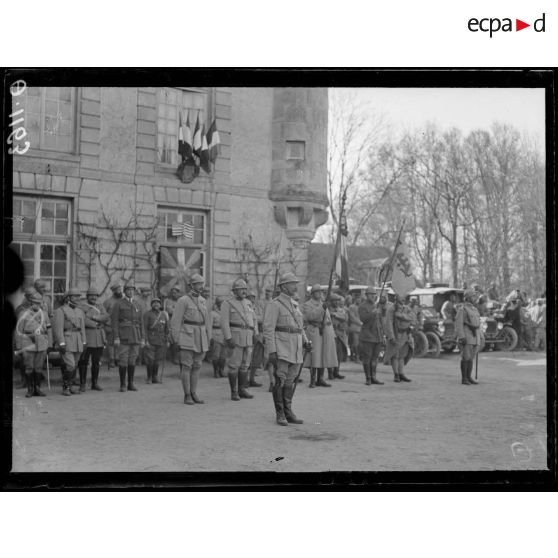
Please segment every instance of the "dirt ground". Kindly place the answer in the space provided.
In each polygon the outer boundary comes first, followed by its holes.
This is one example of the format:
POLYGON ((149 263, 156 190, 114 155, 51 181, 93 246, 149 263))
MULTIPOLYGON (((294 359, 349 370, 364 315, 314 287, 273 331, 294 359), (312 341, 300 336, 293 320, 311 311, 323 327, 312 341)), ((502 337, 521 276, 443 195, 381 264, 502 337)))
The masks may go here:
POLYGON ((342 369, 346 379, 334 381, 331 388, 308 389, 309 372, 304 370, 292 407, 305 424, 282 427, 276 424, 266 373, 257 377, 264 387, 251 389, 255 399, 231 402, 227 379, 214 379, 211 368, 205 364, 197 391, 206 404, 193 406, 184 406, 177 366, 167 365, 163 385, 145 385, 145 368, 139 367, 136 373, 138 392, 118 393, 117 370, 102 368, 101 381, 104 392, 87 391, 84 395, 61 396, 59 369, 51 371, 54 381, 47 397, 24 398, 25 390, 14 390, 13 443, 13 472, 213 471, 275 471, 279 472, 318 471, 469 471, 546 469, 546 357, 542 353, 482 353, 479 360, 479 386, 462 386, 459 379, 459 355, 412 360, 406 370, 413 383, 394 383, 388 367, 380 365, 379 376, 385 386, 364 386, 364 375, 357 364, 345 363, 342 369))

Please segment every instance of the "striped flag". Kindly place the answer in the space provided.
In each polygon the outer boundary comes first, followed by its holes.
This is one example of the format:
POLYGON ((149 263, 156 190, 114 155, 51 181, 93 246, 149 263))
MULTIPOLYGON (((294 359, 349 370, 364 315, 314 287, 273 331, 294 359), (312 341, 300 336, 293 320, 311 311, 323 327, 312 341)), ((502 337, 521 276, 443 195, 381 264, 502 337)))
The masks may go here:
POLYGON ((193 240, 194 230, 194 226, 189 223, 173 223, 171 227, 172 231, 172 236, 182 236, 189 240, 193 240))
POLYGON ((403 240, 400 240, 396 248, 393 262, 393 266, 391 279, 392 283, 392 288, 394 292, 403 298, 411 291, 416 288, 415 280, 412 269, 408 246, 403 240))
POLYGON ((203 168, 205 172, 209 174, 211 171, 210 165, 208 145, 205 133, 205 125, 203 125, 202 130, 201 137, 202 143, 200 151, 200 164, 201 168, 203 168))
POLYGON ((199 113, 198 111, 193 137, 192 143, 193 153, 198 157, 200 157, 200 153, 202 145, 201 131, 199 119, 199 113))
POLYGON ((179 141, 178 152, 182 157, 182 159, 190 159, 192 156, 192 134, 189 121, 189 110, 187 116, 185 126, 183 123, 182 118, 182 114, 180 114, 179 131, 179 141))
POLYGON ((347 249, 346 242, 348 233, 346 219, 344 215, 341 215, 339 227, 339 233, 338 250, 335 269, 336 273, 340 280, 339 285, 340 290, 345 291, 349 290, 349 275, 347 249))
POLYGON ((209 159, 211 163, 215 163, 220 150, 220 138, 219 133, 216 126, 216 120, 214 120, 209 129, 207 133, 207 142, 209 150, 209 159))

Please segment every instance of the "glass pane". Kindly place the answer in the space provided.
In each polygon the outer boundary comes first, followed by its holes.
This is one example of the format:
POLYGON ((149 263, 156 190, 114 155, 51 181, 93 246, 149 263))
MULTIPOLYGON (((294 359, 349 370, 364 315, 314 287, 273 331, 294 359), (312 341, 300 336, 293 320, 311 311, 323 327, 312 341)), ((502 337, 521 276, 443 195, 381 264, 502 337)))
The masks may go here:
POLYGON ((56 211, 55 216, 58 218, 67 218, 68 212, 68 204, 66 203, 56 203, 55 210, 56 211))
POLYGON ((39 87, 28 87, 26 90, 26 92, 27 96, 32 97, 40 97, 41 92, 39 87))
POLYGON ((66 263, 64 262, 55 262, 54 267, 54 275, 60 277, 65 277, 66 275, 66 263))
POLYGON ((62 120, 63 119, 67 119, 68 121, 71 117, 72 113, 72 107, 71 103, 64 102, 59 104, 59 108, 62 120))
POLYGON ((59 112, 59 106, 58 102, 54 101, 46 101, 45 104, 45 115, 47 116, 51 116, 56 117, 56 116, 59 112))
POLYGON ((23 201, 23 215, 35 217, 36 213, 36 202, 34 201, 23 201))
POLYGON ((45 244, 40 246, 40 259, 43 260, 52 260, 53 258, 53 247, 54 246, 45 244))
POLYGON ((204 216, 199 214, 193 216, 193 223, 196 228, 203 228, 204 216))
POLYGON ((67 247, 62 245, 57 245, 56 247, 55 245, 54 259, 57 261, 66 261, 67 253, 67 247))
POLYGON ((54 216, 54 202, 43 202, 42 207, 42 217, 47 218, 53 218, 54 216))
POLYGON ((60 136, 57 136, 56 147, 57 150, 66 152, 71 151, 72 140, 71 136, 65 136, 67 135, 62 136, 58 135, 60 136))
POLYGON ((54 233, 54 219, 43 219, 41 222, 41 233, 47 235, 53 235, 54 233))
POLYGON ((59 97, 59 87, 45 87, 45 97, 48 99, 58 99, 59 97))
POLYGON ((66 290, 66 280, 61 278, 55 278, 53 282, 53 292, 56 293, 64 293, 66 290))
POLYGON ((59 98, 63 101, 71 101, 72 95, 72 88, 68 87, 61 87, 59 93, 59 98))
POLYGON ((204 243, 203 242, 203 231, 198 229, 197 228, 194 232, 193 239, 193 243, 200 244, 204 243))
POLYGON ((35 232, 35 225, 36 223, 34 218, 30 218, 26 217, 24 220, 23 226, 21 232, 26 233, 34 234, 35 232))
POLYGON ((58 129, 58 119, 55 117, 46 116, 45 119, 44 130, 45 134, 53 135, 57 133, 58 129))
POLYGON ((27 117, 31 111, 31 113, 40 114, 40 99, 36 97, 29 97, 28 95, 26 105, 27 117))
POLYGON ((56 220, 55 225, 55 234, 58 235, 66 235, 67 233, 67 221, 63 220, 56 220))
POLYGON ((71 120, 62 119, 60 122, 59 133, 62 135, 72 136, 72 124, 71 120))
POLYGON ((52 276, 53 274, 53 263, 49 261, 41 261, 40 266, 40 273, 41 277, 52 276))
POLYGON ((22 212, 22 201, 19 199, 14 199, 13 202, 13 215, 16 216, 22 215, 21 210, 22 212))
POLYGON ((24 260, 34 260, 34 248, 35 248, 33 244, 22 244, 21 247, 21 258, 24 260))

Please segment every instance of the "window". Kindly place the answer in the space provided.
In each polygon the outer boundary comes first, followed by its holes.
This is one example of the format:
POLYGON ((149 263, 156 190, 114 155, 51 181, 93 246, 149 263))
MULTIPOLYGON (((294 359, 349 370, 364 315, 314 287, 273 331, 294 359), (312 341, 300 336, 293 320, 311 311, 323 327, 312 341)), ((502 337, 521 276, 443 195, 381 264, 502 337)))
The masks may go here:
POLYGON ((47 290, 55 302, 67 290, 69 282, 69 247, 71 227, 70 222, 71 209, 69 201, 64 200, 44 198, 18 197, 14 196, 13 204, 14 226, 13 235, 14 239, 13 246, 23 261, 26 285, 32 285, 35 279, 39 278, 43 279, 48 283, 47 290))
POLYGON ((207 281, 205 263, 208 243, 207 224, 207 216, 205 212, 186 210, 175 210, 168 208, 158 208, 160 257, 159 264, 159 282, 161 292, 166 295, 172 286, 177 282, 184 293, 187 281, 192 274, 197 273, 201 274, 207 281))
POLYGON ((206 124, 208 112, 208 93, 198 90, 191 90, 172 88, 160 88, 158 91, 157 134, 158 162, 175 165, 179 164, 178 144, 179 124, 181 118, 184 125, 189 121, 190 129, 193 137, 198 116, 200 128, 206 124))
POLYGON ((67 87, 27 87, 22 95, 15 99, 24 106, 14 106, 13 110, 23 108, 24 126, 28 134, 24 141, 29 141, 32 149, 38 149, 65 152, 73 152, 75 144, 75 101, 76 97, 75 88, 67 87))
POLYGON ((287 141, 287 159, 304 160, 305 158, 305 141, 287 141))

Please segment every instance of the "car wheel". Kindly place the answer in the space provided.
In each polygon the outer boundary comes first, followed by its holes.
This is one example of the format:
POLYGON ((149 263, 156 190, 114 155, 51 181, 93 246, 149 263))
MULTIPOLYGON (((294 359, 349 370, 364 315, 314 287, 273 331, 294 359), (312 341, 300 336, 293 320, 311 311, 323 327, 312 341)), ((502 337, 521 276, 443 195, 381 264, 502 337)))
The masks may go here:
POLYGON ((436 334, 432 332, 428 332, 426 335, 427 339, 428 347, 427 353, 429 357, 438 358, 439 357, 442 349, 441 342, 439 338, 436 334))
POLYGON ((416 331, 413 333, 414 345, 415 343, 414 352, 414 357, 421 358, 425 356, 428 350, 428 340, 426 335, 421 331, 416 331))
POLYGON ((518 336, 516 331, 512 327, 508 326, 504 326, 502 334, 503 334, 503 343, 500 344, 500 350, 509 351, 513 351, 517 345, 518 341, 518 336))

